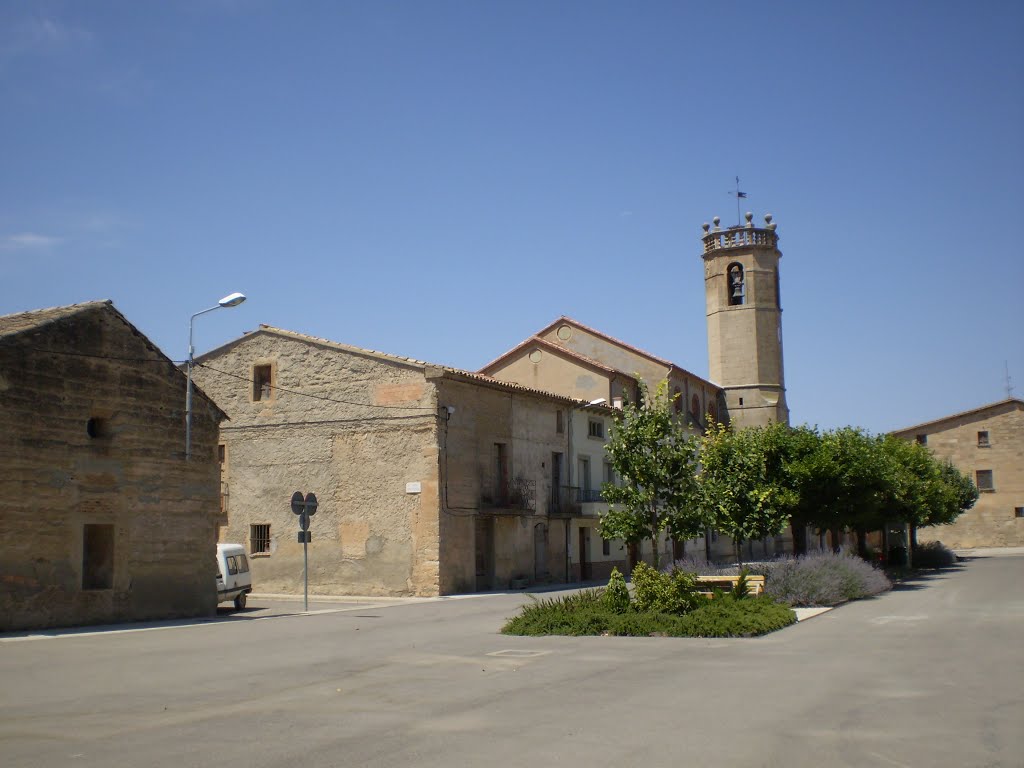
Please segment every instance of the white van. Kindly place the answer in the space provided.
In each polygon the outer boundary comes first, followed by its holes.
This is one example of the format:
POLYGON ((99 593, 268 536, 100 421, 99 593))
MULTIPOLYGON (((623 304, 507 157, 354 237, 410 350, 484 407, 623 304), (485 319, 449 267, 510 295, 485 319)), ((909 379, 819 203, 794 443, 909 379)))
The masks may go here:
POLYGON ((219 543, 217 547, 217 558, 218 570, 217 581, 218 603, 233 601, 235 609, 240 610, 245 607, 247 596, 252 590, 252 581, 247 557, 243 546, 239 544, 219 543))

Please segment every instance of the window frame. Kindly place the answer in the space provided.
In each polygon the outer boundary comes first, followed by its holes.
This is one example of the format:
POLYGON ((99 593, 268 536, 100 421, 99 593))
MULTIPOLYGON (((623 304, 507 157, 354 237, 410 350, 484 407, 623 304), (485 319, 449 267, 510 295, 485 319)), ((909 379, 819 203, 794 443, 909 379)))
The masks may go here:
POLYGON ((269 556, 272 552, 272 546, 271 524, 267 523, 262 523, 256 524, 250 524, 249 551, 250 556, 269 556), (263 544, 261 548, 257 549, 257 544, 263 544))

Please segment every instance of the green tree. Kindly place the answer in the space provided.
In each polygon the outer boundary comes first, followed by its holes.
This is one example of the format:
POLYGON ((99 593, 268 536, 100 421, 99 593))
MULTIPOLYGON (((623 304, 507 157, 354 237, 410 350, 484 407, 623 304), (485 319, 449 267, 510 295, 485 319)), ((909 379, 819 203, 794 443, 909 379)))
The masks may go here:
POLYGON ((708 523, 698 503, 696 439, 686 434, 684 427, 673 415, 667 391, 667 382, 662 382, 652 396, 642 383, 640 404, 626 404, 615 414, 606 447, 607 456, 621 482, 617 485, 604 483, 601 496, 613 506, 600 520, 600 534, 605 539, 620 538, 629 543, 638 543, 645 539, 652 540, 655 568, 659 567, 658 541, 666 531, 676 540, 684 541, 700 534, 708 523))
POLYGON ((785 472, 786 427, 750 428, 734 432, 724 425, 711 425, 701 440, 700 459, 702 470, 699 478, 702 506, 716 528, 733 539, 737 552, 737 557, 741 562, 741 545, 743 541, 776 535, 784 529, 799 496, 787 479, 785 472))

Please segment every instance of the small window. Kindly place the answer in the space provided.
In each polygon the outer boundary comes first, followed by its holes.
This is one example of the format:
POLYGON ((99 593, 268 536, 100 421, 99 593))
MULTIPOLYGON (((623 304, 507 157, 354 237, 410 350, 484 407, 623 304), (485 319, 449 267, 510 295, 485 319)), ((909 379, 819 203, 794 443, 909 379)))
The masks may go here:
POLYGON ((740 407, 744 405, 744 398, 742 397, 740 397, 738 402, 740 407))
POLYGON ((976 485, 979 491, 986 492, 994 492, 994 479, 992 470, 976 470, 976 485))
POLYGON ((254 554, 269 554, 271 541, 270 536, 270 524, 254 524, 250 526, 250 551, 254 554))
POLYGON ((604 425, 603 421, 591 419, 589 422, 588 431, 589 438, 604 438, 604 425))
POLYGON ((605 557, 610 555, 610 541, 607 539, 602 539, 602 553, 605 557))
POLYGON ((226 444, 218 444, 218 461, 222 468, 225 463, 226 459, 226 444))
POLYGON ((927 434, 917 434, 915 437, 917 444, 922 445, 927 445, 927 434))
POLYGON ((556 433, 560 434, 564 433, 564 412, 560 409, 556 411, 556 433))
POLYGON ((109 436, 109 429, 107 419, 93 417, 88 420, 86 426, 86 430, 88 435, 91 439, 104 438, 109 436))
POLYGON ((83 530, 82 590, 107 590, 113 588, 114 557, 114 526, 110 524, 85 524, 83 530))
POLYGON ((1018 518, 1024 518, 1024 507, 1015 507, 1015 517, 1018 518))
POLYGON ((990 447, 989 432, 987 431, 977 431, 977 443, 978 447, 990 447))
POLYGON ((272 365, 258 365, 253 367, 253 401, 270 400, 273 388, 272 375, 272 365))

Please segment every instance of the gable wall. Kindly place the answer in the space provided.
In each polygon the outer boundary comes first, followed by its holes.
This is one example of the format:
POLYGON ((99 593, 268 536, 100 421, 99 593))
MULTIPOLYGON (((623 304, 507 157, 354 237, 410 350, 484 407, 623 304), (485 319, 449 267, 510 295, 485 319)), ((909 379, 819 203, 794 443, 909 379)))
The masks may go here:
POLYGON ((0 341, 0 526, 0 630, 212 614, 215 607, 215 541, 217 506, 216 413, 202 397, 194 398, 193 461, 184 462, 185 378, 160 357, 111 310, 98 307, 0 341), (83 589, 83 531, 86 524, 113 525, 112 581, 109 589, 83 589), (97 437, 90 437, 86 429, 90 419, 103 419, 97 437))
POLYGON ((270 525, 270 551, 250 555, 255 591, 302 594, 303 545, 297 541, 298 519, 289 508, 293 492, 315 493, 320 505, 310 524, 309 587, 310 594, 433 595, 438 593, 437 403, 433 385, 426 381, 423 369, 260 331, 219 353, 196 371, 196 379, 230 416, 220 435, 227 455, 225 469, 226 515, 222 521, 221 540, 239 542, 253 550, 253 525, 270 525), (252 378, 254 365, 271 365, 276 388, 267 399, 254 400, 252 378), (418 482, 419 491, 406 486, 418 482))

